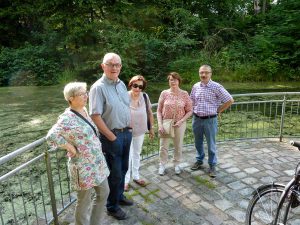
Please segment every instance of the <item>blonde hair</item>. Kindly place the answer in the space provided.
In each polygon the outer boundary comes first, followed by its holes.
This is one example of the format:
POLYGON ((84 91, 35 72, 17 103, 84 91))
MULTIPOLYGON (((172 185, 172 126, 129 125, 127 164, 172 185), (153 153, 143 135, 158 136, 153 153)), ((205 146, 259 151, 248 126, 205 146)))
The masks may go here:
POLYGON ((82 90, 86 91, 87 87, 87 84, 84 82, 71 82, 66 85, 65 85, 63 93, 64 95, 65 100, 68 102, 69 102, 70 97, 74 97, 80 90, 82 90))

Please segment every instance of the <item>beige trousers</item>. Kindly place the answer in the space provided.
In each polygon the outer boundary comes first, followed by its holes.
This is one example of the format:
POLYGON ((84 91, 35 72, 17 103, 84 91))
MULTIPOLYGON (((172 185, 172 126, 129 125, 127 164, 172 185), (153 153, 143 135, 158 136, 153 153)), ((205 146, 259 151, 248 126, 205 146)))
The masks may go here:
POLYGON ((165 165, 168 161, 168 152, 170 141, 171 139, 173 140, 174 148, 174 153, 173 160, 174 166, 178 165, 181 161, 182 157, 182 151, 184 135, 186 128, 186 122, 183 122, 181 126, 177 128, 174 129, 174 138, 163 138, 162 136, 160 139, 160 150, 159 154, 160 164, 165 165))
POLYGON ((105 179, 99 186, 95 186, 95 187, 87 190, 77 191, 77 202, 75 210, 75 225, 101 225, 103 221, 105 210, 105 206, 109 192, 109 188, 107 179, 105 179), (95 192, 95 196, 92 202, 91 195, 94 188, 95 192))

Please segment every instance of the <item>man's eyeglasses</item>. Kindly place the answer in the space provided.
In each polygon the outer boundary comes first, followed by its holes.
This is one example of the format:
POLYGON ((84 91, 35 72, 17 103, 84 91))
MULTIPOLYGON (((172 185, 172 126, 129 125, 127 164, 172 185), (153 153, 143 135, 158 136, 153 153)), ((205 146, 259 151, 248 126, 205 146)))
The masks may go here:
POLYGON ((199 74, 210 74, 212 72, 208 71, 200 71, 199 74))
POLYGON ((85 92, 76 94, 73 96, 86 96, 84 95, 88 96, 89 94, 89 92, 87 91, 85 92))
POLYGON ((118 69, 121 68, 122 65, 120 64, 116 64, 104 63, 105 65, 112 69, 113 67, 114 69, 114 67, 118 69))
POLYGON ((143 85, 133 84, 132 87, 134 88, 138 88, 142 90, 143 90, 144 86, 143 85))

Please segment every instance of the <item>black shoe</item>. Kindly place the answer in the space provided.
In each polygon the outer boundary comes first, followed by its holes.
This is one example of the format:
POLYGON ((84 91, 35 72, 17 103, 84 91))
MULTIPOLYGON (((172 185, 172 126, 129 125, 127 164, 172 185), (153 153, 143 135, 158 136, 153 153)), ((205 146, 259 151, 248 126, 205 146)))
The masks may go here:
POLYGON ((132 206, 134 204, 133 201, 125 198, 119 201, 119 203, 120 205, 125 206, 132 206))
POLYGON ((107 213, 108 215, 113 217, 117 219, 118 220, 124 220, 128 218, 126 214, 122 209, 119 209, 115 212, 107 211, 107 213))
POLYGON ((209 170, 209 175, 210 177, 215 178, 216 176, 216 171, 215 166, 211 166, 209 170))
POLYGON ((191 168, 191 170, 198 170, 203 168, 203 162, 202 162, 196 161, 198 162, 195 162, 191 168))

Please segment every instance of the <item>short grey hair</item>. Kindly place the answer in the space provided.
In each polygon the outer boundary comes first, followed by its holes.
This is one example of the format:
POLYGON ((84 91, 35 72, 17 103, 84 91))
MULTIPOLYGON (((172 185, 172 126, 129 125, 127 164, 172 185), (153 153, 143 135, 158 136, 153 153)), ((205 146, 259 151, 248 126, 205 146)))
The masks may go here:
POLYGON ((71 82, 66 85, 65 85, 63 93, 64 93, 64 97, 67 102, 69 102, 70 97, 74 97, 80 90, 86 90, 87 88, 87 84, 84 82, 71 82))
POLYGON ((121 59, 121 58, 118 54, 114 53, 106 53, 103 59, 102 63, 104 64, 108 62, 110 60, 114 58, 117 58, 119 60, 120 64, 122 64, 121 59))
POLYGON ((203 65, 202 65, 198 68, 200 69, 202 67, 206 68, 210 70, 211 73, 212 71, 212 69, 210 65, 205 64, 203 65))

